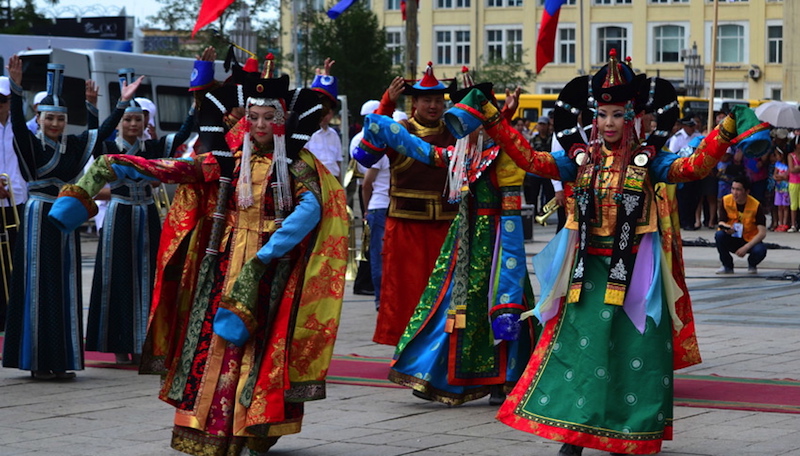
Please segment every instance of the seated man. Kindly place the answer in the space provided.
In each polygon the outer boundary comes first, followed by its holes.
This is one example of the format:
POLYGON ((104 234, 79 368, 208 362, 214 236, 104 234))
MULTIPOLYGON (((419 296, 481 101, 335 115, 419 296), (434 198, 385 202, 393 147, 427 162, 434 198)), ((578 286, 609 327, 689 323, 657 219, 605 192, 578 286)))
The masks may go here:
POLYGON ((722 198, 722 205, 719 210, 719 226, 715 236, 716 244, 722 266, 716 274, 730 274, 734 272, 731 252, 742 258, 748 254, 748 274, 757 274, 757 265, 766 257, 767 249, 763 242, 766 235, 766 217, 762 206, 754 197, 750 196, 751 184, 749 179, 744 176, 738 176, 733 179, 731 187, 731 193, 722 198))

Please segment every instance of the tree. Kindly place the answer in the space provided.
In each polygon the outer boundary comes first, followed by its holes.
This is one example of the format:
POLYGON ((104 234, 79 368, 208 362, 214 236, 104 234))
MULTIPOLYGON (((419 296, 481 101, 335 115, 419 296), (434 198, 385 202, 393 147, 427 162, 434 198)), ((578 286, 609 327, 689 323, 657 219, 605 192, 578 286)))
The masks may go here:
MULTIPOLYGON (((22 3, 10 10, 10 24, 4 24, 6 25, 3 29, 3 33, 10 34, 29 34, 32 26, 45 23, 49 20, 44 15, 37 13, 34 0, 23 0, 22 3)), ((51 5, 55 5, 57 0, 53 1, 47 0, 51 5)))
MULTIPOLYGON (((506 89, 514 90, 518 86, 523 88, 536 81, 536 75, 528 68, 528 64, 524 62, 524 57, 527 53, 527 50, 522 50, 521 54, 509 48, 508 57, 493 59, 482 65, 478 64, 472 72, 474 80, 479 83, 485 81, 494 83, 494 91, 499 94, 506 89)), ((478 62, 482 62, 485 60, 481 57, 478 62)))
POLYGON ((392 56, 386 45, 386 32, 379 24, 378 17, 361 2, 357 2, 335 20, 331 20, 323 13, 318 13, 309 18, 311 23, 307 46, 309 53, 308 58, 300 61, 308 60, 309 65, 305 65, 305 74, 310 75, 314 68, 321 65, 327 56, 336 61, 331 73, 338 77, 338 90, 340 94, 347 95, 349 107, 360 107, 366 100, 379 98, 393 77, 392 68, 392 56))
MULTIPOLYGON (((156 15, 148 17, 148 20, 169 30, 192 30, 196 21, 203 0, 157 0, 159 4, 163 5, 156 15)), ((242 6, 247 5, 253 18, 272 11, 276 11, 278 0, 235 0, 221 15, 219 19, 211 26, 223 34, 233 22, 238 12, 242 6)))
MULTIPOLYGON (((199 42, 191 49, 180 45, 179 40, 175 40, 174 46, 166 46, 155 52, 171 55, 180 55, 192 57, 199 53, 196 51, 210 45, 215 47, 219 56, 224 57, 229 46, 226 32, 235 29, 234 24, 239 11, 246 6, 249 10, 249 15, 253 18, 251 22, 258 37, 258 49, 247 49, 259 56, 259 61, 268 52, 274 52, 279 30, 277 15, 279 0, 235 0, 221 15, 218 20, 198 32, 195 38, 199 42)), ((160 26, 169 31, 174 31, 176 36, 184 35, 193 29, 203 0, 157 0, 162 6, 156 15, 147 18, 155 25, 160 26)))

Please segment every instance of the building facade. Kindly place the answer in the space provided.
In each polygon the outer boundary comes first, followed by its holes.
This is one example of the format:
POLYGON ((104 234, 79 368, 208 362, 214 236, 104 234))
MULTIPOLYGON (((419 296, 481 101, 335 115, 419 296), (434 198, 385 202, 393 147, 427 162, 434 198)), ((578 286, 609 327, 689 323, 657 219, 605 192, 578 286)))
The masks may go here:
MULTIPOLYGON (((556 38, 555 61, 545 67, 534 83, 524 89, 531 93, 557 93, 564 84, 577 75, 594 72, 606 62, 609 49, 616 48, 621 56, 630 56, 635 70, 668 79, 682 92, 707 97, 711 78, 712 30, 715 8, 712 0, 567 0, 561 9, 556 38)), ((544 0, 418 0, 418 72, 424 71, 424 62, 433 61, 438 77, 454 77, 463 65, 472 66, 493 58, 521 58, 531 70, 535 69, 535 50, 539 21, 542 17, 544 0)), ((800 7, 787 0, 720 0, 718 11, 717 54, 715 76, 715 96, 728 98, 800 100, 800 83, 795 81, 793 68, 798 65, 792 48, 784 50, 785 37, 794 36, 792 24, 800 23, 800 7)), ((395 63, 402 64, 405 58, 405 24, 401 12, 401 0, 372 0, 369 5, 385 28, 389 46, 396 49, 395 63)), ((290 2, 284 2, 281 21, 284 32, 284 49, 292 49, 292 18, 290 2)), ((315 7, 324 9, 326 1, 314 0, 315 7)))

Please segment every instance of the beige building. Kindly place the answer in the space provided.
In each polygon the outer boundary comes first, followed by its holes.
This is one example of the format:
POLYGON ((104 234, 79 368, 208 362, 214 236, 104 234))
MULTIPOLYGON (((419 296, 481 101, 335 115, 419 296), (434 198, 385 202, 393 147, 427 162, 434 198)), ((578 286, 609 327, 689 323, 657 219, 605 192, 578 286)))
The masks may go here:
MULTIPOLYGON (((532 93, 555 93, 575 75, 594 72, 605 63, 610 48, 617 48, 622 56, 631 56, 635 70, 668 79, 679 88, 693 92, 693 74, 703 80, 694 85, 700 96, 708 97, 711 75, 712 29, 715 8, 712 0, 567 0, 561 10, 556 39, 555 61, 545 66, 535 83, 524 89, 532 93), (699 56, 695 71, 686 71, 691 58, 685 58, 694 45, 699 56)), ((795 28, 784 24, 800 24, 800 6, 796 0, 726 0, 719 3, 715 95, 728 98, 764 98, 800 100, 800 82, 796 81, 794 68, 800 65, 800 50, 784 49, 784 39, 791 43, 795 28)), ((479 59, 485 62, 491 57, 511 58, 522 55, 532 72, 535 68, 535 48, 539 21, 542 17, 544 0, 419 0, 417 70, 424 71, 424 62, 433 61, 438 77, 454 77, 463 65, 475 66, 479 59)), ((400 12, 401 0, 373 0, 368 3, 385 27, 390 47, 397 48, 396 64, 403 63, 405 43, 405 25, 400 12)), ((292 29, 291 4, 304 3, 323 10, 327 2, 321 0, 283 2, 281 22, 284 32, 292 29)), ((293 49, 292 33, 284 33, 284 50, 293 49)))

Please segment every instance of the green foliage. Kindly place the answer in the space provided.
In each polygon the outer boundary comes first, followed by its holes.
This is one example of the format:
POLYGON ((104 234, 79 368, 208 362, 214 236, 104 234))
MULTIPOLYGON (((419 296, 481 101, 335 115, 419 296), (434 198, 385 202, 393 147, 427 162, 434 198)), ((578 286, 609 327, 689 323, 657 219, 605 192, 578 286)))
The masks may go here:
POLYGON ((329 57, 336 62, 332 69, 332 74, 337 76, 339 94, 346 95, 351 111, 356 111, 366 100, 379 98, 393 78, 391 54, 387 49, 385 30, 380 26, 377 16, 361 2, 357 2, 335 20, 330 20, 324 12, 315 14, 308 18, 310 24, 308 36, 308 60, 310 64, 305 66, 305 77, 312 77, 314 68, 321 67, 325 58, 329 57))
MULTIPOLYGON (((477 65, 475 69, 471 71, 476 82, 493 82, 495 93, 501 93, 506 89, 513 90, 518 86, 523 88, 533 83, 536 79, 536 75, 532 70, 528 68, 528 64, 524 60, 524 56, 528 53, 526 48, 519 57, 511 52, 508 53, 510 57, 492 60, 484 64, 477 65)), ((482 62, 485 60, 481 57, 478 62, 482 62)))
MULTIPOLYGON (((196 21, 203 0, 157 0, 163 7, 153 16, 149 16, 148 20, 167 30, 192 30, 196 21)), ((249 9, 250 15, 254 18, 277 8, 278 0, 235 0, 229 7, 225 9, 218 20, 208 26, 214 28, 224 34, 233 23, 240 8, 246 5, 249 9)), ((257 29, 260 21, 252 21, 257 29)))
MULTIPOLYGON (((11 15, 12 19, 11 24, 3 28, 3 33, 8 34, 29 34, 32 26, 38 24, 46 23, 49 20, 44 16, 36 12, 36 6, 34 0, 23 0, 21 4, 11 9, 11 15)), ((49 4, 54 5, 59 1, 57 0, 53 1, 48 1, 49 4)))

